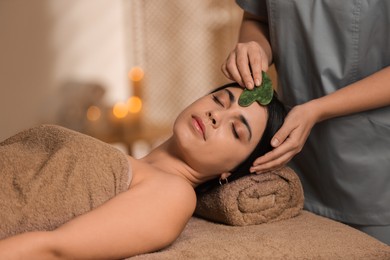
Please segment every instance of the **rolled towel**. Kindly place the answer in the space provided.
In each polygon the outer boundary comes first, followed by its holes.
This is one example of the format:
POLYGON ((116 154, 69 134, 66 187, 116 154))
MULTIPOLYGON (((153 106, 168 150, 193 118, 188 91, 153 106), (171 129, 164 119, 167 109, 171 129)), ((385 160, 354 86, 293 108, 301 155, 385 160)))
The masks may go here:
POLYGON ((126 155, 109 145, 91 137, 57 126, 44 125, 24 131, 0 143, 0 239, 16 234, 29 231, 46 230, 52 230, 73 218, 95 208, 119 193, 127 190, 130 178, 130 168, 126 155))
POLYGON ((304 198, 302 186, 298 177, 291 168, 285 167, 284 168, 257 175, 253 174, 245 176, 227 185, 218 187, 206 193, 198 194, 198 199, 195 214, 200 217, 213 221, 230 225, 238 226, 255 225, 265 223, 273 222, 294 217, 299 214, 303 207, 304 198))

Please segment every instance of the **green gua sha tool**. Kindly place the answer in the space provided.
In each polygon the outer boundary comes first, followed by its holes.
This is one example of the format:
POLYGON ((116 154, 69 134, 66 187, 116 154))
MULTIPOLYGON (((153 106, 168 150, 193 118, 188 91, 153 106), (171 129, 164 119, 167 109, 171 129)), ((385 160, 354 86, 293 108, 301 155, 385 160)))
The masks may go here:
POLYGON ((239 98, 238 103, 241 106, 246 107, 250 105, 255 101, 256 101, 261 105, 266 105, 270 103, 272 99, 273 95, 273 91, 272 82, 268 75, 263 71, 262 72, 262 83, 260 87, 254 87, 253 91, 245 88, 239 98))

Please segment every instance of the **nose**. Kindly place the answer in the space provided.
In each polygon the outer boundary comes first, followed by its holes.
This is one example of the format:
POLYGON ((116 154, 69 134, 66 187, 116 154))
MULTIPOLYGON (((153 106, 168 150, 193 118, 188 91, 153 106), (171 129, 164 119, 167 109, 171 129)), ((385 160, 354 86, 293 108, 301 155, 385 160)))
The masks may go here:
POLYGON ((217 113, 215 112, 207 112, 207 116, 209 119, 211 123, 214 128, 218 127, 219 123, 220 123, 220 119, 217 113))

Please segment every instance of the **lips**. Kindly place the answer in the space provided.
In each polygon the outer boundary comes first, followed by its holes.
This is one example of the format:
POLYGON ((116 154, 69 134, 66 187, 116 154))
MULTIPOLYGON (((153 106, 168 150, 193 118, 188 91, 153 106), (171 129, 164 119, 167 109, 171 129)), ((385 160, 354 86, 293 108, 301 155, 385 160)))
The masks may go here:
POLYGON ((196 131, 202 136, 204 140, 206 139, 205 136, 205 126, 200 118, 196 116, 192 116, 192 123, 196 131))

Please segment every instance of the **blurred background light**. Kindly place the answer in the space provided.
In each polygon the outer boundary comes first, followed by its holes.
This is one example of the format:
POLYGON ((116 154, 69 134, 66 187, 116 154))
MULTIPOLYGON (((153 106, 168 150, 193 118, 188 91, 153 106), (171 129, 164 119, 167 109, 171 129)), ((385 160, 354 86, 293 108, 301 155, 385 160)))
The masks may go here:
POLYGON ((133 96, 129 98, 127 102, 128 107, 128 111, 133 114, 139 113, 141 111, 142 107, 142 102, 141 98, 140 98, 136 96, 133 96))
POLYGON ((95 121, 99 120, 99 119, 101 116, 101 111, 99 107, 95 106, 90 106, 87 111, 87 119, 90 121, 95 121))
POLYGON ((124 118, 127 116, 128 112, 128 107, 126 103, 122 102, 118 102, 114 105, 113 110, 113 115, 117 118, 119 119, 124 118))

